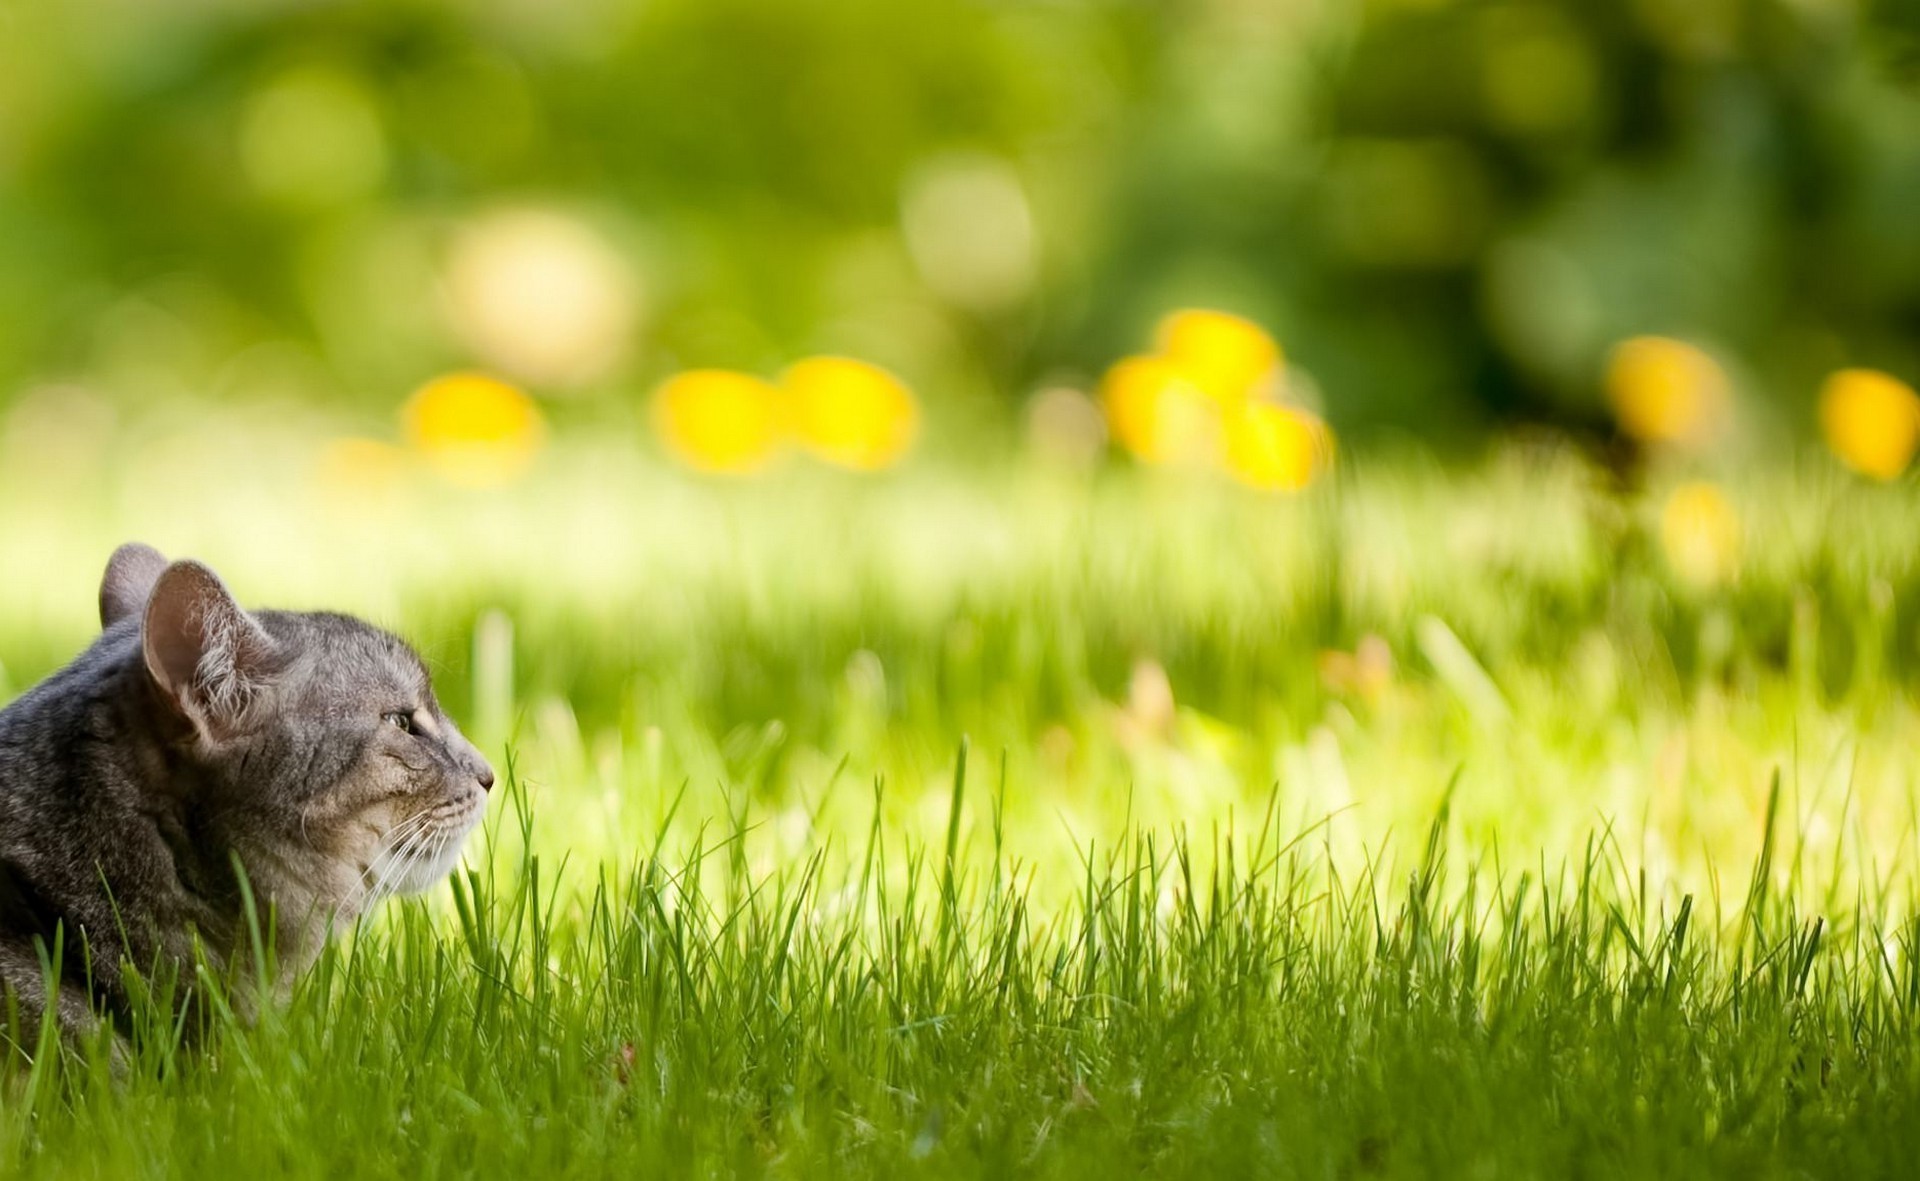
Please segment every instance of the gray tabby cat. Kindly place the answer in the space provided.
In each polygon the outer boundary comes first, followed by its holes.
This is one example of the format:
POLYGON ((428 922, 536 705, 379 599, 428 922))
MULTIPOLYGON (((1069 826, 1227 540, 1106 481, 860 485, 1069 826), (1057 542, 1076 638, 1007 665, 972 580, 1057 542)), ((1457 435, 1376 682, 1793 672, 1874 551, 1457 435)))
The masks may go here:
POLYGON ((287 976, 312 960, 333 928, 354 918, 384 894, 424 890, 448 874, 483 810, 493 772, 437 705, 422 661, 402 640, 363 622, 340 614, 243 610, 210 568, 131 543, 113 553, 100 590, 101 636, 85 653, 0 712, 0 990, 29 1043, 47 1000, 42 960, 63 933, 55 1014, 68 1033, 92 1029, 96 1012, 124 1025, 138 984, 157 970, 190 973, 196 948, 217 967, 243 960, 248 943, 240 865, 287 976))

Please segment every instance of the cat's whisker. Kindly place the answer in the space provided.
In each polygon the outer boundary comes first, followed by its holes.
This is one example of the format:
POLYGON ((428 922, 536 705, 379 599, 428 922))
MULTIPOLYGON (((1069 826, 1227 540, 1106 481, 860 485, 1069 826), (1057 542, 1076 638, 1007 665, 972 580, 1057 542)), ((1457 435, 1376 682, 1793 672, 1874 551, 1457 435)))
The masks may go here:
POLYGON ((360 907, 361 913, 366 913, 378 902, 381 890, 388 876, 392 872, 393 858, 384 852, 369 868, 370 873, 376 865, 380 869, 373 881, 364 886, 360 907))
POLYGON ((438 858, 454 835, 452 831, 440 826, 423 823, 401 850, 395 862, 395 870, 385 877, 381 885, 388 897, 397 892, 419 866, 429 864, 438 858))
POLYGON ((404 842, 396 849, 391 848, 375 861, 385 863, 380 876, 366 896, 365 906, 370 907, 385 898, 390 883, 402 880, 414 846, 428 836, 427 817, 423 814, 401 828, 408 833, 404 842))
POLYGON ((408 841, 402 848, 394 864, 394 871, 384 885, 385 897, 391 897, 397 894, 411 872, 414 860, 419 850, 431 836, 427 828, 423 825, 408 841))
POLYGON ((429 863, 437 857, 447 835, 444 831, 435 831, 417 845, 408 856, 403 873, 396 878, 395 889, 402 882, 406 881, 418 866, 429 863))
POLYGON ((362 873, 363 884, 376 868, 388 865, 397 854, 400 845, 427 826, 430 817, 425 813, 419 813, 398 825, 383 841, 381 848, 362 873))
POLYGON ((401 857, 396 856, 390 860, 378 879, 367 894, 362 909, 371 909, 388 896, 388 885, 400 871, 400 867, 403 863, 401 857))
POLYGON ((375 898, 381 885, 390 873, 397 859, 396 850, 383 849, 368 865, 361 875, 363 905, 370 905, 375 898))

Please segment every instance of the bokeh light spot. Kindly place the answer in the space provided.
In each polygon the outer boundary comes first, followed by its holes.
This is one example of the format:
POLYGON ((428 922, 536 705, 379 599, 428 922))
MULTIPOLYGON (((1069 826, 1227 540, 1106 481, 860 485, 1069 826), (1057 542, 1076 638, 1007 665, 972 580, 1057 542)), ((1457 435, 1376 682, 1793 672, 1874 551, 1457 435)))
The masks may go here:
POLYGON ((622 257, 603 236, 582 221, 550 211, 521 210, 490 215, 465 227, 454 239, 446 280, 447 308, 453 329, 474 352, 502 370, 531 381, 564 387, 603 375, 621 356, 637 317, 638 294, 634 277, 622 257))
POLYGON ((980 153, 951 153, 934 158, 915 172, 905 184, 902 197, 902 231, 915 268, 934 293, 951 304, 985 313, 1010 307, 1028 294, 1037 274, 1036 230, 1027 196, 1016 172, 1002 160, 980 153))
POLYGON ((348 76, 332 71, 309 67, 291 71, 273 80, 249 100, 242 117, 238 147, 242 170, 258 190, 277 200, 296 205, 327 205, 363 196, 378 187, 386 169, 386 144, 378 109, 363 87, 348 76))
POLYGON ((1094 400, 1078 388, 1054 386, 1039 391, 1029 401, 1026 414, 1028 439, 1035 452, 1048 461, 1074 468, 1092 468, 1105 452, 1109 436, 1107 424, 1094 400))
POLYGON ((1494 10, 1499 19, 1489 19, 1482 51, 1480 86, 1482 103, 1490 122, 1504 131, 1523 135, 1553 135, 1577 128, 1592 118, 1600 83, 1590 51, 1573 28, 1552 9, 1494 10))

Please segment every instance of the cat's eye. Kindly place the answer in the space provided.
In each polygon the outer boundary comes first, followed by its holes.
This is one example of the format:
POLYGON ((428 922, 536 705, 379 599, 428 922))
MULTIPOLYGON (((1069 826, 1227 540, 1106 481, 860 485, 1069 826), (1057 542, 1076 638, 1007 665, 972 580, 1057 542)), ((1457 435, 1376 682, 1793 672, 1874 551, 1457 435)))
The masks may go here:
POLYGON ((411 712, 406 711, 394 711, 383 714, 383 720, 403 732, 410 735, 415 733, 415 726, 411 712))

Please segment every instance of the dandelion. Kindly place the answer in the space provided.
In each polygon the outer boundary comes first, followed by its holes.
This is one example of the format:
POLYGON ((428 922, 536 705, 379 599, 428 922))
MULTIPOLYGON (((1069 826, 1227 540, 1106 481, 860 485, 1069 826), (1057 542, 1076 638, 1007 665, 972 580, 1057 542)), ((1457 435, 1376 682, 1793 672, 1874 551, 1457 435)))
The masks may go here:
POLYGON ((784 442, 785 424, 780 391, 762 379, 737 371, 706 369, 679 373, 660 385, 653 396, 653 421, 656 432, 677 459, 693 469, 710 473, 740 475, 761 470, 777 456, 784 442))
POLYGON ((1332 463, 1333 434, 1322 420, 1305 410, 1272 402, 1254 401, 1229 414, 1226 432, 1225 467, 1229 474, 1247 486, 1268 491, 1296 492, 1304 489, 1332 463))
POLYGON ((1622 341, 1611 352, 1605 377, 1606 392, 1622 431, 1645 444, 1700 445, 1712 437, 1725 422, 1731 403, 1730 385, 1724 371, 1712 357, 1693 344, 1665 337, 1643 336, 1622 341))
POLYGON ((1872 369, 1854 368, 1837 371, 1824 382, 1819 399, 1819 419, 1828 447, 1845 465, 1864 475, 1882 481, 1892 481, 1906 470, 1920 445, 1920 398, 1911 386, 1886 373, 1872 369))
POLYGON ((1741 546, 1741 526, 1736 512, 1720 489, 1711 483, 1697 481, 1681 484, 1669 497, 1662 512, 1660 528, 1662 542, 1668 561, 1682 580, 1703 588, 1730 580, 1738 569, 1741 546))
POLYGON ((916 402, 907 387, 886 370, 863 361, 840 357, 826 356, 805 359, 791 366, 781 378, 781 385, 792 402, 792 419, 798 439, 807 450, 824 461, 853 471, 871 472, 893 466, 909 451, 917 434, 919 417, 916 402))
POLYGON ((467 487, 486 487, 506 484, 526 473, 544 445, 545 426, 539 410, 527 393, 508 383, 480 373, 466 372, 443 376, 426 383, 412 395, 401 411, 406 439, 436 473, 451 483, 467 487))
POLYGON ((1247 319, 1227 313, 1203 309, 1181 309, 1165 316, 1155 330, 1157 354, 1171 364, 1183 377, 1223 407, 1230 409, 1272 385, 1280 371, 1282 359, 1279 347, 1264 329, 1247 319))
POLYGON ((1149 463, 1212 464, 1220 454, 1221 426, 1219 407, 1171 362, 1160 356, 1135 356, 1123 359, 1110 369, 1101 383, 1101 398, 1115 441, 1135 456, 1149 463))

